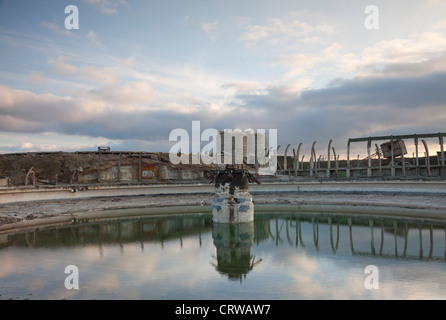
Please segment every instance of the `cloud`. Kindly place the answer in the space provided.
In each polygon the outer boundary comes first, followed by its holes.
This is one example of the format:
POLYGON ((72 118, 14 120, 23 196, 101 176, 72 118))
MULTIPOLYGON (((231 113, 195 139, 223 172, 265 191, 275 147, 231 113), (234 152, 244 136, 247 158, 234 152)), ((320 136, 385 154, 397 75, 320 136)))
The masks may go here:
POLYGON ((293 78, 304 75, 318 63, 322 62, 326 59, 321 55, 307 54, 303 54, 299 53, 299 54, 286 55, 282 55, 278 58, 271 64, 274 66, 282 66, 289 70, 283 75, 282 80, 286 81, 293 78))
POLYGON ((262 89, 263 85, 260 83, 256 81, 238 81, 234 82, 228 83, 222 85, 221 88, 224 89, 229 89, 233 90, 237 93, 251 93, 260 92, 262 89))
POLYGON ((41 123, 37 122, 33 119, 29 120, 21 119, 21 118, 9 115, 4 115, 3 112, 0 115, 0 127, 2 132, 31 133, 42 132, 46 127, 41 123))
POLYGON ((309 78, 296 83, 291 82, 268 86, 261 92, 249 91, 238 91, 233 101, 238 110, 247 110, 238 117, 249 116, 250 121, 266 128, 278 128, 279 144, 285 145, 289 143, 296 146, 299 141, 310 145, 314 141, 324 142, 332 139, 343 144, 350 138, 386 134, 407 134, 419 132, 443 132, 446 115, 443 110, 446 103, 446 72, 442 66, 444 55, 421 62, 384 65, 380 71, 371 76, 360 76, 350 79, 338 79, 326 87, 318 89, 309 89, 313 79, 309 78))
MULTIPOLYGON (((28 90, 13 89, 13 85, 0 87, 0 125, 2 130, 12 132, 48 132, 133 141, 156 141, 158 146, 165 145, 171 130, 175 128, 189 129, 193 120, 200 120, 203 128, 243 128, 264 129, 275 128, 279 130, 279 144, 319 141, 334 139, 344 144, 348 138, 386 132, 393 133, 430 132, 443 131, 446 78, 446 37, 444 33, 444 20, 435 24, 432 30, 402 38, 382 40, 367 46, 347 47, 340 37, 336 41, 328 41, 335 31, 333 27, 316 19, 312 22, 302 15, 290 14, 283 18, 271 17, 261 23, 245 22, 239 40, 247 46, 276 44, 253 60, 268 72, 273 68, 277 76, 269 81, 230 75, 215 69, 210 71, 193 65, 158 65, 151 57, 140 54, 121 59, 102 53, 97 64, 92 64, 98 56, 66 51, 47 60, 47 64, 53 73, 81 85, 75 86, 59 86, 65 94, 33 93, 31 84, 41 84, 37 90, 68 81, 48 78, 42 73, 27 71, 28 90)), ((221 22, 210 20, 200 25, 202 33, 214 39, 221 26, 221 22)), ((83 37, 82 49, 91 42, 100 46, 99 38, 93 30, 83 37)), ((89 4, 113 8, 112 3, 119 7, 119 2, 91 0, 89 4)), ((46 28, 57 30, 54 25, 46 24, 46 28)), ((248 54, 255 50, 245 50, 248 54)))
POLYGON ((42 21, 39 25, 47 29, 55 32, 62 35, 67 36, 74 36, 74 33, 73 33, 69 30, 65 28, 63 28, 58 25, 54 23, 51 23, 46 21, 42 21))
POLYGON ((439 32, 446 30, 446 19, 444 19, 436 23, 434 27, 433 28, 434 31, 441 31, 439 32))
MULTIPOLYGON (((445 117, 443 110, 446 103, 446 71, 442 68, 445 54, 419 62, 384 65, 372 75, 336 79, 327 86, 319 89, 311 89, 314 79, 305 76, 285 82, 262 83, 255 81, 243 81, 223 82, 216 91, 223 91, 224 100, 212 95, 201 97, 187 91, 188 86, 175 90, 167 90, 167 94, 160 95, 160 83, 143 80, 104 84, 92 89, 75 91, 69 97, 14 89, 4 85, 0 86, 0 126, 4 132, 49 132, 124 140, 156 142, 157 147, 168 149, 171 144, 167 141, 171 130, 178 128, 190 129, 192 121, 200 119, 202 129, 209 128, 223 129, 227 128, 278 129, 280 145, 304 143, 309 144, 316 140, 323 146, 325 140, 335 139, 334 143, 345 143, 349 138, 369 135, 443 131, 445 117)), ((85 75, 89 68, 75 67, 63 56, 53 60, 53 66, 61 72, 85 75)), ((334 48, 325 52, 326 57, 342 52, 334 48)))
POLYGON ((33 84, 40 84, 44 82, 45 80, 45 76, 42 72, 38 72, 32 71, 29 74, 29 81, 33 84))
MULTIPOLYGON (((51 94, 38 94, 25 90, 20 90, 0 85, 0 94, 3 98, 0 102, 0 126, 4 132, 30 132, 34 133, 51 132, 66 134, 74 134, 115 139, 143 139, 168 140, 170 131, 174 128, 189 126, 192 121, 198 117, 213 117, 216 111, 214 106, 208 110, 203 110, 202 105, 198 105, 192 113, 183 113, 181 108, 190 108, 190 106, 183 104, 173 106, 168 103, 158 103, 157 94, 150 84, 145 82, 127 82, 120 86, 115 85, 100 87, 93 90, 78 92, 72 96, 64 97, 51 94)), ((199 104, 200 101, 189 98, 189 102, 199 104)))
POLYGON ((446 104, 446 91, 441 89, 446 87, 446 73, 433 73, 428 75, 417 77, 408 77, 402 78, 398 77, 388 78, 356 78, 352 80, 344 81, 341 85, 333 87, 306 91, 301 96, 301 102, 315 107, 336 106, 385 106, 389 108, 394 107, 409 109, 428 106, 440 106, 446 104))
POLYGON ((80 99, 76 99, 72 97, 64 97, 46 93, 38 94, 25 90, 14 89, 0 84, 0 93, 3 98, 0 104, 0 116, 4 119, 12 121, 8 126, 6 120, 2 129, 9 127, 11 131, 25 132, 49 129, 52 124, 59 122, 82 122, 93 114, 100 114, 104 109, 104 103, 100 101, 80 99))
POLYGON ((100 42, 97 37, 97 34, 93 31, 89 31, 86 36, 87 39, 92 43, 98 46, 99 47, 103 47, 103 46, 100 42))
POLYGON ((85 77, 87 79, 92 82, 102 84, 112 84, 116 82, 118 77, 117 71, 114 69, 109 67, 99 68, 92 66, 84 66, 82 69, 82 73, 85 77))
POLYGON ((446 71, 446 52, 437 57, 431 58, 431 59, 413 63, 390 63, 386 65, 380 70, 375 70, 375 74, 381 75, 387 77, 391 76, 392 77, 396 76, 400 77, 404 76, 409 77, 425 75, 438 72, 442 72, 446 71))
MULTIPOLYGON (((26 132, 37 133, 51 132, 59 134, 95 137, 103 137, 107 139, 157 141, 157 146, 163 146, 166 152, 171 144, 167 140, 172 129, 179 128, 190 130, 192 121, 200 120, 203 128, 215 128, 219 129, 230 128, 242 122, 235 123, 237 111, 232 106, 225 106, 213 101, 202 100, 191 94, 183 93, 173 97, 160 99, 150 83, 143 81, 132 81, 117 85, 104 86, 86 91, 74 91, 71 96, 59 96, 51 94, 39 94, 24 90, 20 90, 0 85, 0 94, 3 98, 0 102, 0 126, 4 132, 13 132, 22 133, 26 132)), ((241 115, 245 116, 247 111, 242 111, 241 115)))
POLYGON ((214 21, 212 22, 206 22, 201 24, 201 28, 208 36, 212 41, 215 41, 216 39, 216 32, 218 29, 219 21, 214 21))
POLYGON ((330 34, 334 33, 334 27, 325 23, 315 24, 310 24, 298 18, 299 14, 295 13, 291 13, 286 17, 281 19, 279 18, 271 17, 267 19, 265 24, 251 24, 245 27, 245 31, 239 38, 239 40, 244 41, 247 47, 255 45, 262 40, 268 40, 276 43, 286 41, 295 40, 299 38, 307 39, 308 42, 309 37, 319 34, 330 34))
POLYGON ((124 66, 131 68, 136 66, 136 62, 137 63, 135 58, 133 57, 135 56, 130 56, 129 58, 125 59, 120 59, 119 62, 124 66))
POLYGON ((83 0, 87 3, 91 5, 99 7, 100 11, 104 14, 113 14, 117 12, 117 9, 119 5, 124 5, 128 6, 128 5, 127 1, 123 0, 83 0))
POLYGON ((18 148, 23 152, 28 152, 45 151, 49 151, 49 152, 53 151, 57 151, 59 150, 59 146, 55 144, 36 144, 29 142, 22 142, 18 148))
POLYGON ((64 56, 60 56, 56 58, 48 58, 47 63, 52 67, 52 71, 59 75, 65 76, 67 75, 71 75, 79 72, 79 68, 67 62, 68 58, 64 56))
POLYGON ((157 102, 157 93, 153 89, 150 83, 142 81, 131 81, 133 82, 128 82, 122 85, 114 85, 102 87, 95 89, 91 90, 86 94, 90 97, 98 98, 100 99, 119 106, 125 105, 129 105, 136 106, 143 104, 151 104, 157 102))
POLYGON ((109 67, 99 68, 98 67, 85 65, 81 67, 78 67, 70 63, 68 58, 65 56, 59 56, 56 58, 50 58, 46 61, 51 67, 52 71, 58 75, 62 76, 83 75, 85 79, 89 81, 94 83, 105 84, 112 84, 116 82, 118 77, 118 72, 114 69, 109 67))
MULTIPOLYGON (((369 47, 364 48, 357 56, 356 62, 358 69, 358 75, 368 75, 376 73, 381 68, 385 66, 391 69, 397 65, 402 66, 405 64, 404 68, 411 66, 420 70, 417 66, 422 65, 428 67, 425 72, 431 72, 432 68, 427 66, 424 62, 435 63, 436 58, 442 59, 446 51, 446 34, 435 31, 429 31, 419 34, 415 34, 405 38, 389 40, 382 40, 369 47)), ((441 65, 437 63, 437 68, 441 65)), ((440 69, 445 70, 444 66, 440 69)))
POLYGON ((204 32, 209 33, 213 31, 218 29, 218 27, 219 21, 216 21, 212 22, 207 22, 202 24, 201 27, 204 32))
POLYGON ((419 34, 414 34, 408 37, 390 40, 383 40, 353 52, 336 41, 325 47, 319 46, 308 52, 303 51, 296 53, 283 53, 271 62, 271 66, 285 70, 280 81, 288 81, 305 76, 315 78, 324 75, 342 77, 347 76, 351 77, 355 76, 370 77, 379 75, 384 76, 413 76, 446 70, 446 36, 442 33, 435 31, 430 31, 419 34))

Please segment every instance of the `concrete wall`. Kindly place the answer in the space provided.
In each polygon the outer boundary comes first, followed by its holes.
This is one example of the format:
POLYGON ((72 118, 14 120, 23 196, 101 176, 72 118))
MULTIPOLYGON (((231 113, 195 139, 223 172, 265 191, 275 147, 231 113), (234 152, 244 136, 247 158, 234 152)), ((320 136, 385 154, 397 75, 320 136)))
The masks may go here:
MULTIPOLYGON (((129 196, 142 195, 177 194, 214 193, 214 185, 199 183, 192 183, 190 184, 161 184, 129 186, 94 186, 74 188, 75 187, 49 187, 45 188, 27 187, 4 188, 0 189, 0 203, 62 199, 72 199, 98 197, 129 196)), ((446 195, 446 182, 442 181, 340 181, 320 181, 318 182, 305 182, 271 183, 253 184, 249 186, 250 193, 261 192, 381 192, 404 193, 421 193, 442 195, 446 195)))
MULTIPOLYGON (((204 177, 203 171, 199 168, 177 168, 162 164, 135 164, 124 164, 126 165, 114 166, 103 168, 99 171, 101 183, 107 183, 130 182, 136 183, 141 182, 170 180, 177 181, 185 180, 186 181, 201 181, 204 177)), ((85 170, 80 173, 78 178, 74 179, 73 183, 88 184, 98 182, 98 169, 91 169, 89 170, 85 170)))

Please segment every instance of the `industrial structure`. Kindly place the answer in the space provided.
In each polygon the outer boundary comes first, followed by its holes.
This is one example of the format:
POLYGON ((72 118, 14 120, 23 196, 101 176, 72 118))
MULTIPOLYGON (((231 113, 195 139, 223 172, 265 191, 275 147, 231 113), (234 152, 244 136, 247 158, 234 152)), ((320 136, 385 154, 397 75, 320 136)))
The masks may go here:
POLYGON ((64 185, 87 184, 113 184, 117 185, 136 184, 168 183, 172 181, 202 181, 204 177, 204 170, 214 168, 213 166, 199 165, 171 165, 168 154, 155 152, 110 151, 102 148, 97 151, 61 152, 49 152, 17 153, 0 155, 0 186, 9 186, 64 185))
POLYGON ((212 209, 213 221, 219 223, 233 223, 254 222, 254 207, 251 196, 249 192, 249 183, 261 184, 254 176, 250 174, 248 170, 239 168, 236 164, 235 166, 226 166, 224 170, 217 170, 208 173, 208 177, 211 183, 214 183, 215 194, 212 200, 212 209))
POLYGON ((386 136, 375 136, 359 138, 349 138, 347 146, 347 160, 340 160, 336 153, 332 140, 328 143, 327 153, 317 157, 315 149, 316 141, 312 144, 309 160, 304 161, 305 155, 300 154, 302 143, 296 149, 292 149, 294 155, 289 155, 288 151, 291 145, 287 146, 283 156, 278 156, 278 174, 285 174, 291 176, 326 178, 347 178, 370 177, 446 177, 443 138, 446 133, 433 133, 429 134, 394 135, 386 136), (367 157, 362 159, 351 159, 351 144, 360 142, 367 142, 367 157), (429 149, 425 139, 437 137, 440 151, 433 152, 429 149), (412 157, 407 157, 407 143, 410 139, 414 141, 415 151, 412 157), (375 152, 372 152, 372 142, 384 142, 379 145, 374 143, 375 152), (423 145, 424 153, 420 155, 420 141, 423 145))
MULTIPOLYGON (((246 161, 250 152, 246 145, 248 139, 244 139, 243 150, 243 169, 259 179, 274 179, 285 176, 291 179, 317 179, 384 178, 392 179, 409 178, 446 178, 446 168, 443 141, 446 132, 425 134, 397 135, 350 138, 347 144, 347 159, 340 159, 331 139, 325 154, 316 154, 316 141, 313 142, 309 156, 302 153, 302 142, 295 148, 287 145, 283 154, 277 156, 277 171, 269 176, 258 177, 258 163, 251 164, 246 161), (366 143, 366 158, 352 157, 351 146, 356 143, 366 143), (433 145, 427 143, 425 139, 438 139, 438 149, 432 150, 433 145), (412 156, 408 155, 408 146, 415 150, 412 156)), ((89 184, 112 184, 116 185, 135 184, 206 182, 205 171, 223 169, 215 164, 194 163, 174 165, 170 162, 168 153, 154 152, 111 151, 109 147, 99 147, 97 151, 61 152, 37 152, 4 154, 0 155, 0 186, 6 187, 11 186, 64 185, 89 184)), ((255 136, 255 141, 260 137, 255 136)))

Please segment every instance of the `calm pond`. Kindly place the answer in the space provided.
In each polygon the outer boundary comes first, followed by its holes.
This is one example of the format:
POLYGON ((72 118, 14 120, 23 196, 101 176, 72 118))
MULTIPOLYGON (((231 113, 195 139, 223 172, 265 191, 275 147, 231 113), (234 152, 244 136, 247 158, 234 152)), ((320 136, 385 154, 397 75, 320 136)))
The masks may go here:
POLYGON ((195 300, 220 299, 446 299, 446 222, 373 217, 365 215, 293 212, 287 213, 263 213, 256 213, 254 222, 231 226, 213 223, 211 214, 190 214, 150 215, 86 221, 78 221, 68 226, 48 227, 0 235, 0 299, 191 299, 195 300))

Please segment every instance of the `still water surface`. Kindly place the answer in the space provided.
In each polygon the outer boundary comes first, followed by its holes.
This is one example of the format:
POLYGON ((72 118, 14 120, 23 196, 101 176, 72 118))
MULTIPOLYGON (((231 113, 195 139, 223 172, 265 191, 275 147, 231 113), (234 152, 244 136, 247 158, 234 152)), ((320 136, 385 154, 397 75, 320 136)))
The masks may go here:
POLYGON ((212 216, 208 214, 149 216, 74 223, 68 226, 36 229, 9 234, 0 235, 0 299, 240 299, 446 299, 446 222, 383 218, 334 214, 300 213, 256 213, 254 223, 231 226, 212 223, 212 216), (64 280, 74 274, 64 273, 67 265, 77 266, 79 273, 79 289, 66 289, 64 280), (365 269, 369 264, 378 267, 375 279, 378 289, 366 289, 365 282, 372 283, 365 269))

